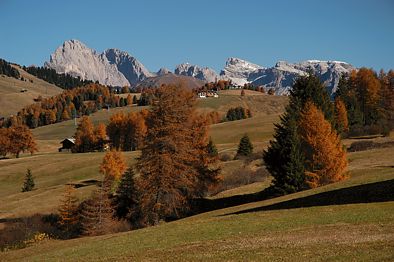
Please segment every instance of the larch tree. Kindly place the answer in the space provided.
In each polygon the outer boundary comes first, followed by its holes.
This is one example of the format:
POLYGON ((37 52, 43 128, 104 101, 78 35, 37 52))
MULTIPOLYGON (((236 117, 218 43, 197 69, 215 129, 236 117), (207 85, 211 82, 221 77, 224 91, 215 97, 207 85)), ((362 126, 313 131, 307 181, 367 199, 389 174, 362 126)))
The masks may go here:
POLYGON ((96 148, 97 150, 102 151, 104 150, 104 146, 107 139, 106 128, 105 124, 101 123, 100 123, 95 127, 94 132, 96 148))
MULTIPOLYGON (((206 156, 208 152, 206 148, 208 142, 207 136, 203 133, 207 131, 207 126, 196 118, 195 107, 196 102, 193 92, 181 86, 162 86, 156 90, 154 95, 156 99, 153 103, 146 121, 147 127, 147 132, 144 146, 137 164, 140 175, 138 181, 138 188, 141 193, 140 204, 147 224, 154 224, 171 217, 179 217, 190 208, 189 201, 201 193, 196 190, 201 186, 201 182, 210 169, 206 156)), ((210 176, 215 177, 214 171, 210 176)))
POLYGON ((17 157, 18 159, 21 152, 29 152, 32 154, 37 151, 37 148, 36 143, 32 134, 32 133, 28 127, 24 125, 17 125, 9 128, 8 138, 10 143, 9 152, 17 157))
POLYGON ((78 125, 77 130, 75 134, 75 151, 78 152, 82 153, 92 151, 94 148, 96 141, 95 142, 94 126, 91 121, 89 117, 85 116, 83 116, 79 124, 78 125))
POLYGON ((80 213, 82 229, 84 235, 88 235, 92 236, 96 235, 100 235, 112 232, 114 224, 113 215, 113 211, 109 197, 110 193, 110 187, 109 183, 102 183, 101 187, 93 192, 90 198, 84 201, 81 205, 81 209, 80 213))
POLYGON ((59 225, 61 230, 65 233, 65 237, 68 238, 77 233, 77 229, 79 221, 78 208, 78 200, 76 196, 76 189, 71 185, 66 185, 63 196, 61 200, 61 203, 58 210, 59 214, 59 225))
POLYGON ((358 100, 360 103, 360 108, 363 114, 364 125, 370 125, 374 123, 378 120, 379 116, 378 108, 378 104, 380 100, 380 83, 375 73, 372 69, 362 68, 357 71, 356 75, 351 75, 351 80, 356 87, 358 100))
POLYGON ((346 152, 336 131, 332 128, 330 123, 326 120, 322 112, 311 102, 307 102, 301 113, 299 131, 303 145, 302 150, 305 156, 306 182, 312 188, 343 180, 345 177, 345 171, 348 163, 346 156, 346 152))
POLYGON ((0 128, 0 156, 1 156, 5 157, 10 150, 11 145, 9 137, 9 129, 7 128, 0 128))
POLYGON ((121 151, 111 150, 106 153, 100 166, 100 172, 104 174, 105 177, 104 180, 117 181, 119 180, 126 169, 126 165, 124 157, 121 151))
POLYGON ((127 121, 127 115, 122 112, 121 112, 113 114, 110 118, 110 120, 107 126, 107 133, 111 141, 112 147, 118 150, 120 150, 124 148, 126 131, 127 121))
POLYGON ((129 93, 126 99, 127 101, 127 105, 132 106, 133 102, 133 101, 132 97, 129 93))
POLYGON ((336 130, 337 130, 340 135, 349 131, 348 116, 345 104, 344 103, 338 96, 335 100, 335 120, 336 130))

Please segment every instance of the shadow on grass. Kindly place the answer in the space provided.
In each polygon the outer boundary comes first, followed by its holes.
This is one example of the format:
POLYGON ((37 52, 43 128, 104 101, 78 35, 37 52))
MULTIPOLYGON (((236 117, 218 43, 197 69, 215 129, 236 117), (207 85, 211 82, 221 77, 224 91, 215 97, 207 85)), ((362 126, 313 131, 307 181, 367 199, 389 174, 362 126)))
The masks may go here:
POLYGON ((235 212, 227 215, 272 210, 288 209, 319 206, 340 205, 350 204, 365 203, 381 202, 394 201, 394 179, 390 180, 354 186, 320 193, 309 196, 303 197, 282 202, 266 206, 235 212))
MULTIPOLYGON (((366 184, 339 189, 290 200, 266 206, 250 209, 229 214, 227 215, 261 211, 268 210, 273 210, 297 208, 317 206, 340 205, 349 204, 364 203, 381 202, 394 201, 394 179, 390 180, 366 184)), ((271 186, 263 191, 251 194, 239 195, 217 199, 199 199, 194 203, 195 209, 193 212, 195 214, 231 207, 240 205, 274 198, 280 196, 271 186)))

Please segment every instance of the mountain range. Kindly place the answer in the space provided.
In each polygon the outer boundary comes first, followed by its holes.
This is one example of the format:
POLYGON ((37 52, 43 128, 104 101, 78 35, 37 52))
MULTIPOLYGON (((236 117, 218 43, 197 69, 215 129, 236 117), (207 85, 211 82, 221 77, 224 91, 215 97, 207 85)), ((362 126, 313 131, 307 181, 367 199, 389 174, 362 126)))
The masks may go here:
POLYGON ((54 69, 59 73, 66 73, 86 79, 100 82, 102 84, 114 86, 131 86, 140 85, 145 86, 149 83, 169 83, 173 78, 175 82, 180 78, 175 76, 180 76, 196 78, 204 82, 213 82, 219 80, 231 80, 234 85, 243 85, 249 83, 255 86, 262 86, 266 89, 274 89, 276 94, 287 94, 296 78, 306 74, 311 71, 318 75, 331 94, 335 92, 341 75, 349 73, 356 68, 346 62, 336 61, 329 61, 309 60, 297 63, 289 63, 285 61, 278 61, 274 67, 264 67, 239 58, 228 58, 223 69, 219 74, 210 68, 186 63, 181 64, 176 67, 173 73, 169 70, 165 68, 161 68, 158 72, 151 72, 139 61, 134 57, 126 52, 116 49, 108 49, 101 53, 99 53, 77 40, 68 40, 63 43, 63 45, 57 48, 54 53, 50 55, 50 60, 43 65, 45 66, 54 69), (159 80, 164 77, 166 80, 159 80))

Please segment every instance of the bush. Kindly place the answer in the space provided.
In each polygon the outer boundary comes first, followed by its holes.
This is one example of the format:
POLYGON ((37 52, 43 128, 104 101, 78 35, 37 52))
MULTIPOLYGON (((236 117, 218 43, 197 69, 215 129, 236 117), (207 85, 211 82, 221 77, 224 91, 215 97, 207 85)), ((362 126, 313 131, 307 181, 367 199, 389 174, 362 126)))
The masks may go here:
POLYGON ((265 167, 260 167, 253 171, 250 167, 243 167, 238 168, 223 178, 223 179, 220 183, 211 194, 212 195, 216 194, 220 192, 239 187, 241 186, 263 181, 269 177, 269 174, 265 167))
POLYGON ((225 162, 233 160, 234 157, 229 153, 223 153, 219 154, 219 159, 220 161, 225 162))

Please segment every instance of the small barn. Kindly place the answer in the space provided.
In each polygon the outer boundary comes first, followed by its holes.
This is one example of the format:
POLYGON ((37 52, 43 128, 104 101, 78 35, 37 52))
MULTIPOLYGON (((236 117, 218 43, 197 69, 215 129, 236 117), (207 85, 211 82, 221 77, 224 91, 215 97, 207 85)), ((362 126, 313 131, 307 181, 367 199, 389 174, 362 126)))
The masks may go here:
POLYGON ((62 146, 63 147, 59 148, 59 152, 67 151, 71 151, 72 148, 75 144, 75 139, 73 138, 67 138, 60 142, 62 144, 62 146))

